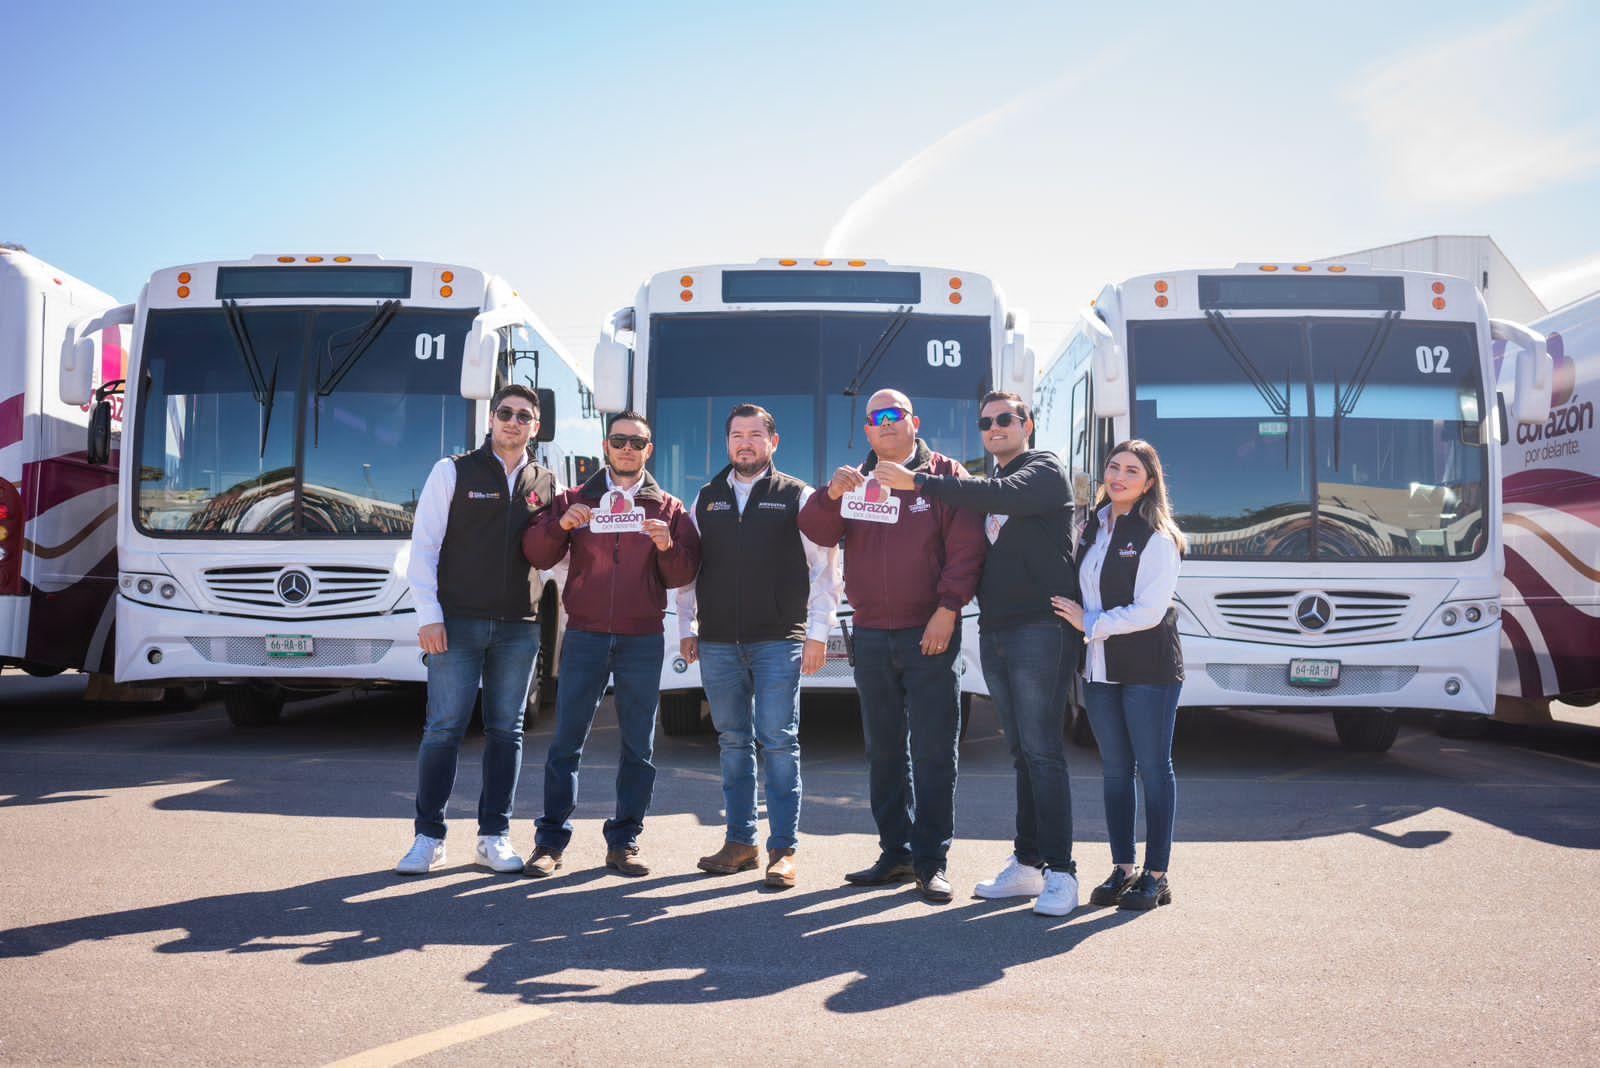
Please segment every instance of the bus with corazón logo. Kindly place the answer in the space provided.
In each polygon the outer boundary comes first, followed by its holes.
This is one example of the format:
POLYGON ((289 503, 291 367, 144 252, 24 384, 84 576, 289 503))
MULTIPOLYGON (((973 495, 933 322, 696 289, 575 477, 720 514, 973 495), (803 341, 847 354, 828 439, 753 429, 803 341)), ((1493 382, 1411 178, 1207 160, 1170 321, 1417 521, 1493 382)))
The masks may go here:
MULTIPOLYGON (((632 304, 613 313, 595 350, 594 376, 597 402, 604 411, 640 410, 650 419, 655 440, 652 470, 661 486, 687 502, 728 462, 723 422, 736 403, 753 402, 773 412, 781 442, 775 461, 779 469, 818 488, 841 465, 862 463, 869 449, 864 432, 867 399, 878 389, 895 388, 909 395, 921 420, 920 436, 933 449, 981 473, 987 461, 977 426, 981 396, 990 389, 1008 389, 1030 398, 1034 370, 1021 315, 1007 308, 1000 290, 986 277, 969 271, 892 265, 882 260, 785 258, 677 269, 653 275, 639 289, 632 304)), ((661 723, 668 733, 688 733, 701 723, 703 698, 697 665, 670 656, 662 672, 661 723)), ((845 603, 822 671, 801 681, 808 691, 854 691, 845 632, 852 612, 845 603)), ((962 704, 985 692, 977 656, 975 607, 963 613, 962 704)), ((676 639, 678 623, 669 602, 668 636, 676 639)))
POLYGON ((1502 573, 1500 447, 1518 427, 1544 422, 1549 414, 1551 363, 1541 336, 1517 324, 1490 319, 1478 289, 1460 277, 1345 264, 1262 264, 1215 270, 1177 270, 1138 277, 1102 290, 1041 376, 1037 442, 1067 459, 1087 506, 1113 444, 1130 436, 1149 440, 1162 456, 1177 521, 1189 539, 1175 605, 1186 660, 1182 705, 1330 710, 1342 745, 1358 751, 1384 752, 1395 739, 1400 708, 1486 714, 1494 709, 1500 638, 1502 573), (1510 400, 1495 390, 1492 341, 1517 341, 1510 400))
MULTIPOLYGON (((92 394, 85 336, 110 325, 132 326, 117 525, 116 679, 120 683, 216 682, 234 724, 257 724, 277 719, 288 696, 385 683, 419 683, 426 678, 405 574, 414 509, 434 462, 478 446, 486 430, 490 395, 507 380, 536 386, 543 410, 538 447, 541 461, 569 482, 594 462, 600 426, 587 383, 508 282, 472 267, 350 254, 293 254, 178 266, 154 272, 137 301, 72 324, 62 350, 61 392, 76 404, 92 394)), ((553 609, 557 592, 547 581, 542 604, 553 609)))

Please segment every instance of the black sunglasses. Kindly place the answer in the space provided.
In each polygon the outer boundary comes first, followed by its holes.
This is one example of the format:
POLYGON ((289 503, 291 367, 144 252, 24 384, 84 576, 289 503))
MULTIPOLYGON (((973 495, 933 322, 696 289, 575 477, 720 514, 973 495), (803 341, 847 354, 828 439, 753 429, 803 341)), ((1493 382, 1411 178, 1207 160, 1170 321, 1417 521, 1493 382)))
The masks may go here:
POLYGON ((1003 428, 1011 426, 1013 422, 1021 424, 1026 422, 1026 418, 1019 414, 1005 412, 994 417, 982 416, 977 421, 978 428, 983 432, 990 430, 992 426, 997 425, 1003 428))
POLYGON ((651 443, 647 437, 619 434, 612 434, 607 439, 612 448, 620 450, 626 448, 641 452, 651 443))
POLYGON ((514 419, 521 424, 531 424, 536 418, 534 413, 526 409, 520 409, 507 406, 503 406, 495 410, 495 417, 502 422, 510 422, 514 419))

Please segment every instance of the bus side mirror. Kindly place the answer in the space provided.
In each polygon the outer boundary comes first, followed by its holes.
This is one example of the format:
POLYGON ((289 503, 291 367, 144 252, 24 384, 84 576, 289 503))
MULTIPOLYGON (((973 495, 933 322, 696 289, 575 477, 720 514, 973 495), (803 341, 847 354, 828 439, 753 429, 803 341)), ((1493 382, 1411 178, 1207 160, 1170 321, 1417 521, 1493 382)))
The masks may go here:
POLYGON ((1092 502, 1092 481, 1090 476, 1087 472, 1074 469, 1071 473, 1071 486, 1074 505, 1078 507, 1089 507, 1092 502))
POLYGON ((112 405, 109 400, 101 399, 92 410, 87 430, 86 459, 89 464, 103 465, 109 462, 112 431, 112 405))
POLYGON ((1517 346, 1515 370, 1515 388, 1512 400, 1512 415, 1516 422, 1526 425, 1544 423, 1549 417, 1553 386, 1553 362, 1544 336, 1518 324, 1506 320, 1490 319, 1491 339, 1517 346))
POLYGON ((556 403, 554 390, 540 387, 535 391, 539 402, 539 430, 535 440, 541 443, 547 443, 553 441, 556 435, 556 403))
POLYGON ((614 312, 594 349, 593 373, 594 385, 593 392, 595 408, 603 412, 619 412, 629 408, 629 376, 632 349, 617 337, 618 332, 633 328, 634 309, 630 307, 614 312))
POLYGON ((474 322, 466 337, 461 365, 460 392, 463 397, 473 400, 489 400, 493 396, 500 341, 498 331, 487 323, 484 316, 479 316, 474 322))
POLYGON ((1031 402, 1035 376, 1035 360, 1033 350, 1027 347, 1025 338, 1028 322, 1025 312, 1014 311, 1011 316, 1012 330, 1002 350, 1002 363, 1001 374, 1008 388, 1021 394, 1031 402))
POLYGON ((1095 415, 1098 419, 1127 415, 1130 403, 1126 355, 1117 343, 1109 327, 1091 309, 1080 312, 1080 324, 1094 345, 1091 360, 1095 415))
POLYGON ((102 331, 112 326, 128 326, 134 322, 135 305, 129 304, 113 308, 97 315, 86 316, 73 321, 68 327, 62 345, 59 363, 59 390, 63 403, 75 406, 87 405, 93 397, 93 374, 99 360, 99 341, 102 331))

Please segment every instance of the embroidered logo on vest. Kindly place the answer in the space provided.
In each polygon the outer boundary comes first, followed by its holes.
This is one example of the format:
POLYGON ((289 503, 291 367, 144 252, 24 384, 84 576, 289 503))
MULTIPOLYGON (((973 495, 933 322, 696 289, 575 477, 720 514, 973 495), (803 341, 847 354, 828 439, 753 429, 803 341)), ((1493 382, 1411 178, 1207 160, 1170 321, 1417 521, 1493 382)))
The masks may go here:
POLYGON ((733 505, 726 501, 710 501, 706 506, 706 511, 721 511, 732 510, 733 505))
POLYGON ((919 496, 910 506, 910 511, 914 513, 927 512, 931 506, 928 501, 919 496))
POLYGON ((1138 551, 1130 540, 1123 548, 1118 550, 1119 557, 1124 558, 1134 558, 1138 556, 1138 551))
POLYGON ((467 495, 468 499, 497 500, 502 499, 502 494, 497 491, 486 492, 469 490, 467 495))
POLYGON ((788 506, 786 503, 779 501, 763 501, 758 503, 758 508, 778 510, 786 510, 788 506))

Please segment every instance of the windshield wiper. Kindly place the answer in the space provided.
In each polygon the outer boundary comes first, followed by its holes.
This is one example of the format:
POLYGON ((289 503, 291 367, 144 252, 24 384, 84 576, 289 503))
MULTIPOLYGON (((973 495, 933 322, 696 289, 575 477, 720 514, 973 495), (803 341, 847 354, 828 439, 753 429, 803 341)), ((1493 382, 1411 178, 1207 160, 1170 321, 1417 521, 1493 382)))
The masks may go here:
POLYGON ((275 360, 270 382, 265 379, 236 300, 223 301, 223 310, 238 351, 244 364, 250 381, 252 397, 263 410, 259 456, 264 456, 274 401, 279 361, 275 360))
POLYGON ((854 449, 855 411, 855 400, 862 385, 871 375, 909 321, 911 310, 911 305, 903 305, 898 308, 886 327, 863 357, 851 379, 843 391, 843 395, 853 398, 850 418, 851 432, 847 447, 854 449))
POLYGON ((1341 465, 1341 428, 1343 420, 1353 414, 1371 373, 1376 367, 1378 356, 1400 313, 1396 311, 1386 312, 1369 341, 1367 348, 1349 384, 1342 394, 1336 379, 1333 384, 1334 397, 1333 429, 1334 433, 1333 470, 1338 471, 1341 465))
MULTIPOLYGON (((383 303, 373 317, 364 324, 353 339, 346 344, 349 350, 342 361, 335 366, 317 387, 318 400, 313 406, 313 446, 320 442, 320 399, 331 395, 354 366, 379 338, 401 308, 400 300, 391 299, 383 303)), ((327 358, 333 361, 334 335, 330 335, 327 346, 327 358)))
POLYGON ((1289 403, 1286 395, 1279 393, 1276 388, 1264 375, 1244 351, 1242 346, 1220 312, 1214 310, 1205 312, 1207 322, 1215 336, 1244 373, 1248 380, 1276 416, 1288 417, 1289 403))

